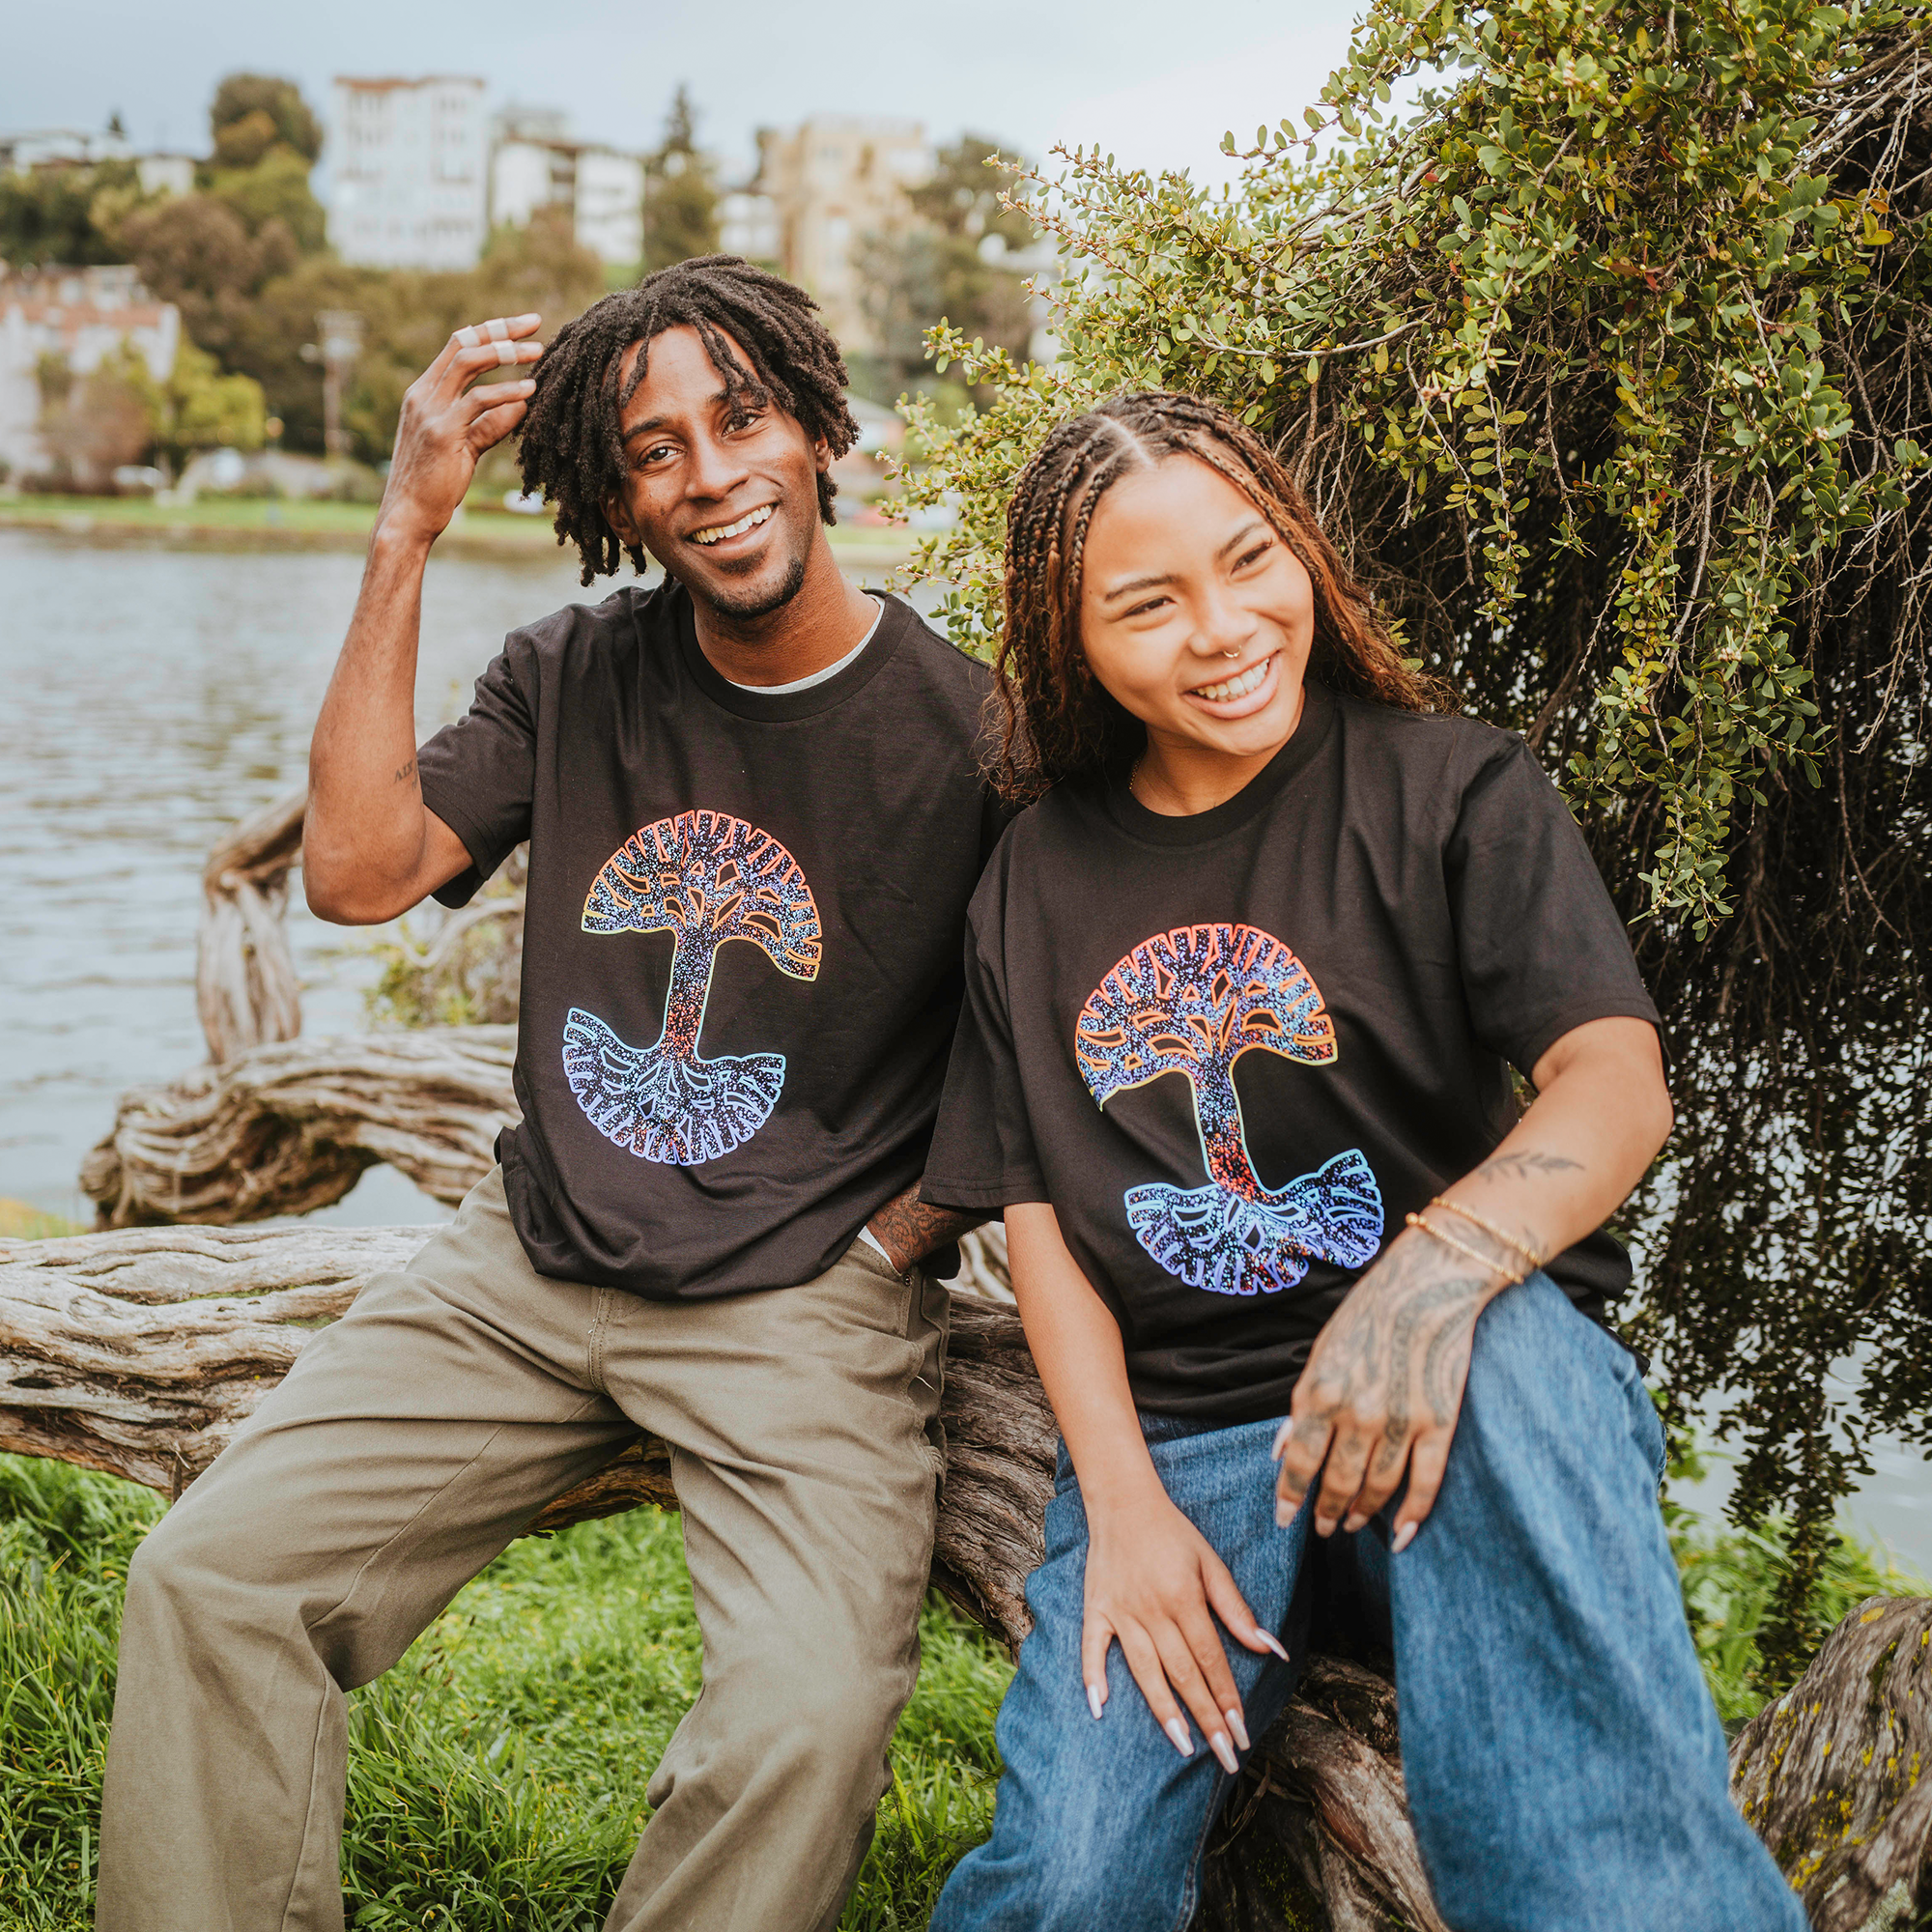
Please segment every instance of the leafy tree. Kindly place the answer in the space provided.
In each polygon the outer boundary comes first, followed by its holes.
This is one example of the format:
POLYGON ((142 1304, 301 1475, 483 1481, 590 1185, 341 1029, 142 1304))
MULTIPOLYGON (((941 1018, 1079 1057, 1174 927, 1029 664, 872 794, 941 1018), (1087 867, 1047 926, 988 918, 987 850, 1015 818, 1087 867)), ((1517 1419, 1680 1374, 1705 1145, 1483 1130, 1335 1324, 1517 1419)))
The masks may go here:
POLYGON ((310 164, 290 148, 278 145, 270 149, 256 165, 239 169, 215 168, 209 176, 206 192, 234 212, 251 235, 261 236, 271 227, 279 227, 302 255, 318 253, 327 245, 327 213, 309 186, 310 164))
POLYGON ((196 451, 223 447, 254 452, 265 443, 267 412, 262 385, 245 375, 224 375, 213 357, 189 341, 180 342, 168 382, 157 386, 151 408, 156 450, 178 473, 196 451))
POLYGON ((644 270, 648 271, 718 250, 720 192, 711 159, 696 147, 696 112, 684 83, 676 90, 659 147, 647 157, 644 210, 644 270))
POLYGON ((1030 208, 1077 263, 1058 296, 1059 364, 1026 370, 955 326, 934 332, 935 361, 998 391, 992 406, 953 430, 913 411, 935 460, 911 487, 915 503, 956 493, 958 526, 924 546, 956 637, 987 641, 997 624, 1002 516, 1009 480, 1054 419, 1118 388, 1165 385, 1219 397, 1273 440, 1410 644, 1481 715, 1520 729, 1564 782, 1625 912, 1666 1023, 1680 1127, 1632 1211, 1645 1286, 1626 1327, 1655 1357, 1679 1412, 1712 1400, 1746 1441, 1734 1509, 1747 1521, 1791 1508, 1790 1572, 1763 1644, 1768 1679, 1787 1679, 1815 1637, 1804 1608, 1829 1546, 1831 1509, 1863 1468, 1872 1430, 1932 1435, 1932 1020, 1926 976, 1932 826, 1925 803, 1931 412, 1915 345, 1931 325, 1932 124, 1917 109, 1932 71, 1932 11, 1920 0, 1884 0, 1857 12, 1809 0, 1374 0, 1345 62, 1300 127, 1259 130, 1238 192, 1226 198, 1074 151, 1057 182, 1033 175, 1030 208), (1393 90, 1421 78, 1418 105, 1394 116, 1393 90))
POLYGON ((106 486, 115 469, 141 461, 155 441, 156 385, 141 355, 125 342, 84 376, 74 380, 63 355, 43 355, 36 369, 43 399, 39 429, 53 467, 48 480, 63 488, 99 489, 106 486))
POLYGON ((300 253, 285 225, 270 219, 253 233, 225 198, 204 193, 167 198, 128 217, 119 225, 122 242, 147 287, 159 298, 179 304, 188 338, 225 363, 231 363, 240 343, 253 331, 255 304, 267 283, 293 269, 300 253))
POLYGON ((16 268, 54 264, 80 266, 126 260, 113 235, 102 230, 93 218, 98 200, 116 195, 126 207, 141 200, 137 172, 131 161, 109 161, 91 166, 65 164, 0 174, 0 259, 16 268))
POLYGON ((280 143, 312 164, 320 157, 324 139, 322 128, 294 82, 271 76, 238 71, 225 77, 218 85, 209 114, 216 162, 225 168, 255 166, 273 144, 280 143))
POLYGON ((907 193, 914 218, 901 233, 864 237, 854 263, 862 285, 861 305, 872 333, 880 377, 894 395, 916 380, 923 368, 924 332, 943 319, 964 333, 1023 358, 1034 325, 1022 274, 1003 265, 1007 255, 1026 247, 1034 233, 1031 217, 1001 200, 1000 143, 971 132, 937 153, 932 178, 907 193))

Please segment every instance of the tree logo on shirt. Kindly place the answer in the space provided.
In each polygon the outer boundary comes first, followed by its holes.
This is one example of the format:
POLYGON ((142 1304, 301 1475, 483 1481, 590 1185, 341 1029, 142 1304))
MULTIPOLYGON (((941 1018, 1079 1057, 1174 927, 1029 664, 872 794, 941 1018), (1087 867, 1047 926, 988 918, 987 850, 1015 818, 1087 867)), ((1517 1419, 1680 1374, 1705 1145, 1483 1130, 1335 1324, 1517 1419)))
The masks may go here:
POLYGON ((564 1030, 563 1064, 571 1089, 588 1119, 611 1142, 643 1159, 688 1167, 726 1154, 748 1141, 769 1119, 782 1088, 787 1060, 779 1052, 705 1059, 696 1051, 717 953, 730 940, 758 946, 781 971, 798 980, 815 980, 822 952, 818 909, 801 867, 782 843, 739 817, 696 809, 654 823, 637 832, 600 869, 585 900, 582 929, 596 934, 671 932, 675 945, 665 1018, 657 1043, 642 1050, 626 1043, 603 1019, 573 1008, 564 1030))
POLYGON ((1137 1186, 1124 1195, 1127 1218, 1145 1251, 1165 1269, 1189 1286, 1231 1295, 1280 1292, 1301 1281, 1312 1258, 1358 1268, 1373 1259, 1379 1246, 1384 1220, 1379 1187, 1364 1154, 1352 1149, 1276 1191, 1263 1187, 1250 1158, 1233 1068, 1242 1054, 1259 1048, 1308 1065, 1332 1064, 1338 1052, 1334 1027, 1311 974, 1283 942, 1253 926, 1215 923, 1178 927, 1141 942, 1113 967, 1088 1000, 1076 1022, 1076 1057, 1095 1103, 1176 1071, 1189 1082, 1209 1185, 1190 1190, 1157 1182, 1137 1186))

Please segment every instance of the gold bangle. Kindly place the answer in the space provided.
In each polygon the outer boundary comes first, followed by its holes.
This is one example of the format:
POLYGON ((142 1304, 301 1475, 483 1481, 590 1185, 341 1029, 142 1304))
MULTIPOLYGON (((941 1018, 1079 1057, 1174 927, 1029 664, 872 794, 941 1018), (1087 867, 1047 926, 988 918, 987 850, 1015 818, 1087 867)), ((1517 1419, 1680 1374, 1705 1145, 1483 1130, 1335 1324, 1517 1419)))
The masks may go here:
POLYGON ((1541 1267, 1546 1258, 1494 1224, 1446 1196, 1438 1195, 1429 1205, 1433 1208, 1438 1206, 1456 1214, 1523 1259, 1531 1272, 1541 1267))
POLYGON ((1439 1242, 1498 1276, 1506 1286, 1520 1285, 1524 1276, 1511 1274, 1504 1266, 1436 1227, 1426 1219, 1424 1213, 1416 1212, 1406 1215, 1406 1225, 1420 1229, 1439 1242))

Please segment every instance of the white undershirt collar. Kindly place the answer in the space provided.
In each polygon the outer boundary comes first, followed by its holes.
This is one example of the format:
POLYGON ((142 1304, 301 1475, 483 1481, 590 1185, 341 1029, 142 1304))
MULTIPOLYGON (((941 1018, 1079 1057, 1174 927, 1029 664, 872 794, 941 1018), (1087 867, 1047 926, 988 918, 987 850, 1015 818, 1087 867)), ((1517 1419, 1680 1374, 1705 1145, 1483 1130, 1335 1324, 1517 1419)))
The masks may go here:
POLYGON ((747 685, 734 680, 725 680, 736 688, 765 696, 778 696, 804 692, 828 681, 852 665, 871 641, 882 619, 885 607, 882 599, 873 598, 876 608, 873 619, 866 634, 850 651, 832 664, 801 679, 780 685, 747 685))

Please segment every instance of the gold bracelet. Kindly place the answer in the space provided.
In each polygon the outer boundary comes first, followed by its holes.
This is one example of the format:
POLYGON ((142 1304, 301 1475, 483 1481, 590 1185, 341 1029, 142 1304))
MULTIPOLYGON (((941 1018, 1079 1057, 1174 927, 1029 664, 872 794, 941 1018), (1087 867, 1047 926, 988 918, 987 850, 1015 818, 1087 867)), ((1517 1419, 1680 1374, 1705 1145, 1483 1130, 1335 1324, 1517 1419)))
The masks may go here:
POLYGON ((1449 1210, 1488 1235, 1501 1245, 1522 1258, 1531 1271, 1541 1268, 1546 1258, 1497 1226, 1446 1196, 1438 1195, 1429 1205, 1449 1210))
POLYGON ((1424 1213, 1416 1212, 1406 1215, 1406 1225, 1420 1229, 1439 1242, 1498 1276, 1506 1286, 1520 1285, 1524 1276, 1511 1274, 1504 1266, 1436 1227, 1427 1220, 1424 1213))

